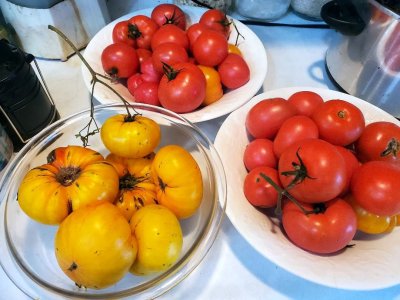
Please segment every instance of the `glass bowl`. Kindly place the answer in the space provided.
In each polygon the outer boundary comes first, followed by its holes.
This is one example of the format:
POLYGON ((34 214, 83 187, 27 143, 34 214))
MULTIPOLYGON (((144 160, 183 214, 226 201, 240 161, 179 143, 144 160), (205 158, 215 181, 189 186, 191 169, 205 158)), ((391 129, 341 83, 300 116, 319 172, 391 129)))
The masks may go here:
MULTIPOLYGON (((0 195, 2 200, 0 213, 3 220, 0 224, 0 262, 7 275, 25 294, 35 299, 63 299, 67 298, 92 299, 120 299, 131 296, 139 298, 154 298, 164 293, 182 281, 199 264, 211 247, 219 230, 224 215, 226 202, 226 179, 220 158, 209 139, 194 125, 179 115, 162 108, 141 104, 132 104, 133 108, 143 115, 151 118, 159 124, 161 129, 161 142, 157 149, 168 144, 177 144, 189 151, 196 160, 202 172, 204 193, 201 205, 194 216, 181 221, 183 236, 183 246, 180 258, 171 268, 164 272, 149 276, 136 276, 129 273, 123 279, 113 286, 99 290, 79 288, 59 268, 54 252, 54 237, 58 227, 41 224, 29 218, 20 208, 17 201, 17 195, 19 184, 28 170, 45 163, 48 153, 57 147, 71 145, 82 145, 81 141, 74 136, 89 122, 90 110, 81 112, 56 122, 31 139, 7 167, 0 185, 0 195)), ((94 117, 99 126, 109 117, 118 113, 127 113, 123 104, 109 104, 94 107, 94 117)), ((103 145, 99 133, 89 139, 89 147, 98 151, 105 156, 108 152, 103 145)))

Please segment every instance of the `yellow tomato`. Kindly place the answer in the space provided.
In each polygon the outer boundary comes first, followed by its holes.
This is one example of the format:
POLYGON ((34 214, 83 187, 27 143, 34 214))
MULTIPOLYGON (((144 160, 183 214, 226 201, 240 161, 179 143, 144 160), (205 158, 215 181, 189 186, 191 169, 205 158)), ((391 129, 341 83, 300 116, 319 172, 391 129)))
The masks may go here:
POLYGON ((176 217, 170 210, 163 206, 154 204, 143 207, 134 214, 130 222, 131 228, 136 238, 138 247, 137 258, 132 266, 130 271, 134 274, 139 275, 147 275, 165 270, 171 267, 179 257, 181 252, 183 241, 182 233, 179 221, 176 217))
POLYGON ((106 157, 106 159, 117 171, 120 178, 119 183, 120 192, 115 203, 116 205, 121 211, 127 220, 130 220, 133 214, 142 207, 149 204, 157 204, 156 195, 156 190, 155 185, 152 181, 150 174, 151 170, 151 165, 154 158, 154 153, 151 154, 143 158, 132 159, 124 158, 111 154, 106 157))
POLYGON ((161 131, 159 125, 153 120, 144 116, 136 115, 130 118, 126 115, 118 114, 107 119, 101 127, 101 138, 106 148, 112 153, 125 158, 140 158, 152 153, 159 143, 161 138, 161 131))
POLYGON ((106 162, 101 154, 93 150, 79 146, 58 147, 51 152, 48 158, 49 163, 30 170, 25 176, 19 187, 18 196, 18 202, 21 208, 28 216, 37 221, 46 224, 58 224, 72 211, 96 201, 103 201, 114 202, 118 193, 118 176, 115 170, 110 164, 106 162))
POLYGON ((237 54, 242 56, 242 52, 240 50, 236 45, 232 44, 229 43, 228 46, 228 53, 232 53, 237 54))
POLYGON ((161 148, 156 154, 152 164, 152 174, 153 180, 156 185, 157 197, 158 203, 167 207, 179 218, 185 218, 189 217, 195 213, 201 202, 203 195, 203 184, 201 171, 196 161, 189 152, 180 146, 176 145, 168 145, 161 148))
POLYGON ((221 82, 219 73, 214 68, 206 66, 198 65, 199 69, 200 68, 204 75, 206 79, 206 95, 204 100, 203 101, 202 105, 208 105, 220 99, 223 95, 223 90, 221 82))
POLYGON ((128 222, 114 205, 107 202, 93 204, 77 210, 70 214, 60 225, 55 238, 55 252, 58 263, 64 273, 80 287, 97 289, 101 289, 114 284, 120 280, 130 269, 137 255, 137 245, 128 222))

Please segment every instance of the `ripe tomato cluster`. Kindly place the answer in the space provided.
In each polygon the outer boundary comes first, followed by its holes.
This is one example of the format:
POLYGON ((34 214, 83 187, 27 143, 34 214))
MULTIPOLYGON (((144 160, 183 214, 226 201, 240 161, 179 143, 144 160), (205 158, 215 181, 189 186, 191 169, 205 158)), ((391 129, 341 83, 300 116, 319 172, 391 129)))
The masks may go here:
POLYGON ((281 219, 282 225, 288 237, 295 245, 314 253, 333 253, 344 249, 354 237, 358 230, 368 234, 377 234, 390 233, 399 222, 400 204, 400 127, 391 122, 381 121, 366 124, 363 112, 352 103, 339 99, 323 100, 319 94, 309 91, 298 91, 287 99, 281 98, 265 99, 255 104, 247 113, 245 127, 251 139, 243 154, 243 161, 248 173, 244 181, 244 195, 253 206, 264 208, 275 207, 275 211, 281 219))
POLYGON ((113 43, 104 49, 101 56, 101 60, 104 71, 116 81, 124 83, 137 102, 161 106, 178 113, 187 113, 219 100, 227 90, 235 89, 247 83, 250 78, 250 70, 238 47, 227 42, 231 31, 231 22, 221 10, 211 9, 204 12, 197 23, 188 24, 185 14, 179 6, 165 3, 157 6, 153 9, 150 16, 142 15, 136 15, 129 19, 119 22, 114 26, 112 34, 113 43))
POLYGON ((57 147, 49 154, 47 163, 29 170, 21 182, 18 192, 18 202, 21 208, 29 217, 43 224, 59 225, 55 238, 55 254, 62 271, 80 287, 99 289, 115 284, 128 272, 137 275, 147 275, 169 269, 180 257, 183 243, 183 237, 180 220, 188 218, 195 214, 201 203, 203 196, 203 180, 199 165, 187 150, 177 145, 166 145, 157 149, 162 137, 160 126, 153 119, 140 115, 117 114, 106 119, 101 128, 101 140, 110 153, 105 157, 94 149, 78 146, 57 147))

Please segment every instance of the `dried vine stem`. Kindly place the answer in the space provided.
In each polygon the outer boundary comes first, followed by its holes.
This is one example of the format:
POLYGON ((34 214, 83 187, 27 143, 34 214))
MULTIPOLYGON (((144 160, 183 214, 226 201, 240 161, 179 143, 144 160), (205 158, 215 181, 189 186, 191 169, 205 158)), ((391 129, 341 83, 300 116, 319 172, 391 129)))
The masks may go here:
POLYGON ((95 72, 77 48, 72 42, 65 34, 55 27, 51 25, 48 25, 48 28, 56 33, 74 50, 75 54, 79 57, 90 73, 92 78, 91 81, 92 86, 90 100, 90 119, 88 123, 76 136, 81 139, 84 147, 88 147, 89 137, 96 134, 100 131, 97 123, 94 117, 94 90, 96 83, 102 84, 111 90, 123 103, 125 107, 127 115, 126 121, 134 120, 135 115, 140 115, 130 104, 127 100, 122 97, 117 91, 106 82, 103 79, 111 80, 111 77, 95 72), (130 108, 134 111, 134 115, 132 115, 129 109, 130 108), (91 129, 93 123, 96 128, 91 129))

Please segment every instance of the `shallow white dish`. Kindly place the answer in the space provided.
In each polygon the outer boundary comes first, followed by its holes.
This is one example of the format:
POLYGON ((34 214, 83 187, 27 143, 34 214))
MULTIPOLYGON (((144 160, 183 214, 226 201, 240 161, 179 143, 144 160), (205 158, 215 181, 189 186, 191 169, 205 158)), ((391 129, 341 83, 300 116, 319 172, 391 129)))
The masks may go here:
POLYGON ((264 99, 278 97, 287 98, 296 91, 307 90, 319 93, 324 100, 335 99, 342 99, 357 105, 363 112, 367 123, 380 120, 389 121, 400 125, 399 121, 382 110, 358 98, 342 93, 330 90, 304 87, 295 87, 269 91, 256 96, 243 106, 230 114, 222 125, 215 139, 215 146, 221 157, 227 177, 227 207, 226 212, 232 223, 241 235, 262 255, 277 265, 302 278, 330 287, 353 290, 370 290, 383 288, 400 284, 400 254, 397 247, 400 243, 400 229, 396 228, 391 234, 366 238, 358 235, 352 242, 355 246, 335 255, 314 255, 295 246, 284 235, 275 219, 269 219, 266 215, 249 204, 242 191, 243 182, 247 172, 243 164, 243 156, 244 150, 249 141, 245 127, 245 119, 248 111, 256 103, 264 99))
MULTIPOLYGON (((267 58, 263 43, 250 28, 238 21, 234 20, 236 26, 245 39, 239 37, 239 47, 250 69, 250 81, 242 87, 228 92, 219 100, 210 105, 189 113, 181 114, 191 122, 201 122, 216 118, 231 112, 250 100, 258 91, 262 87, 267 71, 267 58)), ((104 74, 100 59, 103 49, 107 46, 112 43, 112 30, 115 24, 120 21, 126 20, 135 15, 141 14, 150 16, 152 9, 145 9, 130 13, 110 23, 98 32, 92 39, 87 46, 84 53, 85 58, 93 69, 100 74, 104 74)), ((99 84, 95 86, 94 97, 103 104, 107 104, 120 101, 113 92, 103 85, 99 84)), ((187 17, 188 25, 197 22, 205 9, 197 7, 187 6, 181 6, 187 17)), ((134 101, 133 97, 129 92, 126 87, 121 84, 116 84, 112 86, 127 100, 134 101)), ((91 92, 91 76, 86 67, 82 63, 82 71, 84 82, 87 87, 91 92)), ((232 33, 229 41, 234 43, 236 36, 236 31, 232 27, 232 33)))

